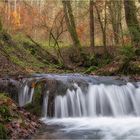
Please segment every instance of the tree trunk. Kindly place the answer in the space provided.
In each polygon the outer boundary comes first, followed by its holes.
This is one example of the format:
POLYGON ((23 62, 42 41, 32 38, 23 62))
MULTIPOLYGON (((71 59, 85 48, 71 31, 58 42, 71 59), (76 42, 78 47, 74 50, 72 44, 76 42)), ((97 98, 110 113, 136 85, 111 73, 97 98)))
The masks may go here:
POLYGON ((81 46, 80 43, 76 29, 75 21, 74 18, 72 9, 71 5, 70 0, 63 0, 62 3, 63 3, 65 18, 68 30, 72 39, 74 46, 79 47, 81 46))
POLYGON ((0 16, 0 32, 1 32, 3 28, 1 18, 0 16))
POLYGON ((101 16, 98 8, 96 4, 94 5, 96 10, 99 23, 101 27, 102 34, 103 42, 104 51, 106 55, 109 55, 109 53, 107 49, 106 35, 107 21, 107 11, 106 6, 107 8, 106 0, 105 3, 105 7, 104 11, 105 9, 104 23, 103 22, 101 18, 101 16))
POLYGON ((127 25, 131 36, 132 44, 136 47, 138 47, 140 44, 140 28, 139 23, 137 17, 137 13, 136 13, 137 11, 136 10, 135 1, 131 0, 124 0, 125 16, 127 25))
POLYGON ((121 30, 121 26, 120 28, 122 17, 122 0, 114 1, 110 0, 108 3, 109 12, 111 19, 112 26, 114 35, 114 40, 116 45, 118 45, 120 40, 121 30))
POLYGON ((106 33, 107 27, 107 1, 105 1, 105 8, 104 6, 105 12, 104 22, 104 26, 103 37, 104 47, 106 54, 109 54, 107 48, 107 40, 106 35, 107 37, 106 33))
POLYGON ((94 3, 93 0, 90 0, 90 7, 89 5, 90 11, 90 47, 94 48, 95 46, 95 42, 94 29, 94 12, 93 7, 94 3))

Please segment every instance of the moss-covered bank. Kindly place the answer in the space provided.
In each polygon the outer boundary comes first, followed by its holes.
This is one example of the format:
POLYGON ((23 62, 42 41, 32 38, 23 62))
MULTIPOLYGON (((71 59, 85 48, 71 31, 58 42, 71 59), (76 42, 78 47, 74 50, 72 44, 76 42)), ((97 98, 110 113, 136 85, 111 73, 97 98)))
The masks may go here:
POLYGON ((21 108, 17 107, 17 106, 13 100, 1 93, 0 94, 0 139, 8 139, 6 138, 15 139, 20 139, 29 138, 36 132, 37 128, 41 127, 40 126, 40 123, 37 118, 30 113, 21 108))

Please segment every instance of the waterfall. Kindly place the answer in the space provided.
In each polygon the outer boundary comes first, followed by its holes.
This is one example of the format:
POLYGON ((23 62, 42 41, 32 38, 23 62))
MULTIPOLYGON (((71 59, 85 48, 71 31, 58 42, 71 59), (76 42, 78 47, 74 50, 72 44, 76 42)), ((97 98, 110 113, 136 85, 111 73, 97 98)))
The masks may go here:
POLYGON ((34 92, 34 88, 33 87, 29 87, 28 83, 29 81, 28 80, 24 80, 23 83, 20 88, 18 97, 19 99, 19 106, 21 106, 21 107, 27 104, 32 102, 32 100, 34 92))
POLYGON ((87 116, 91 117, 102 116, 116 116, 114 117, 123 116, 134 115, 139 116, 140 114, 140 88, 136 88, 133 84, 129 83, 128 84, 123 86, 113 85, 106 85, 102 84, 98 85, 89 85, 88 91, 87 93, 83 93, 79 86, 74 92, 74 90, 70 91, 69 88, 65 96, 56 96, 55 101, 55 117, 61 118, 68 117, 80 117, 87 116))
POLYGON ((43 102, 43 108, 42 112, 44 113, 42 113, 44 118, 48 117, 47 116, 48 108, 48 101, 49 91, 46 91, 48 92, 44 95, 43 102))
MULTIPOLYGON (((118 117, 125 116, 140 116, 140 83, 138 82, 132 83, 128 82, 124 83, 120 84, 114 84, 115 82, 113 84, 102 82, 95 83, 95 78, 93 83, 90 79, 90 81, 85 81, 88 83, 85 87, 74 81, 74 82, 67 83, 67 80, 65 80, 60 77, 60 79, 57 76, 57 79, 61 80, 60 84, 56 84, 59 85, 57 90, 56 88, 56 92, 54 95, 54 88, 52 93, 51 88, 48 88, 45 93, 43 97, 42 108, 42 113, 43 117, 49 117, 48 113, 48 109, 53 111, 53 117, 57 118, 78 117, 89 117, 108 116, 118 117), (69 85, 65 92, 64 90, 61 91, 66 93, 59 94, 57 93, 59 88, 60 91, 60 85, 62 81, 63 81, 69 85), (54 97, 52 102, 52 98, 49 100, 50 95, 54 97), (83 89, 87 88, 87 90, 83 89), (52 107, 51 109, 48 107, 52 107)), ((28 103, 32 102, 32 100, 34 92, 34 88, 30 87, 28 83, 30 80, 26 81, 24 81, 19 94, 19 102, 20 106, 23 106, 28 103)), ((56 80, 52 75, 52 77, 56 80)), ((81 79, 80 82, 82 82, 81 79)))

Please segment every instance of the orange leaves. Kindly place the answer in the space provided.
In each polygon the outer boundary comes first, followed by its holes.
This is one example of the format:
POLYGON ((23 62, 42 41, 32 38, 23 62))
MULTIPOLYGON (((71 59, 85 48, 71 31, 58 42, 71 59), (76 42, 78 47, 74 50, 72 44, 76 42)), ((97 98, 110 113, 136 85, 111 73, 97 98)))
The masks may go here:
POLYGON ((86 24, 88 23, 80 23, 82 24, 78 24, 76 29, 78 36, 80 39, 81 40, 85 41, 86 39, 86 34, 85 34, 87 30, 88 25, 86 24))
POLYGON ((80 24, 79 26, 78 24, 77 31, 78 35, 81 39, 83 32, 84 34, 84 30, 85 26, 82 24, 80 24))
POLYGON ((31 87, 34 88, 35 88, 35 82, 32 82, 31 87))
POLYGON ((125 36, 123 37, 124 41, 124 44, 128 44, 131 43, 131 38, 129 36, 125 36))
POLYGON ((16 11, 15 10, 12 14, 12 18, 13 16, 12 21, 13 25, 17 28, 20 27, 21 24, 20 21, 21 20, 20 13, 16 11))
POLYGON ((26 68, 26 71, 30 73, 33 73, 34 71, 34 70, 30 68, 26 68))

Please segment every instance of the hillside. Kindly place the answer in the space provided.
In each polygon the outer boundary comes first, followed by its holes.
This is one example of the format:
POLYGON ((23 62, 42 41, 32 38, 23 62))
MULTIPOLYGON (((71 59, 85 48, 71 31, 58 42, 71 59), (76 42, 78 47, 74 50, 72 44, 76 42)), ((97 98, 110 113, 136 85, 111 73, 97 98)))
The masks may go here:
MULTIPOLYGON (((139 51, 137 48, 134 53, 131 47, 127 46, 121 50, 117 51, 118 53, 111 57, 107 56, 103 56, 105 55, 100 51, 99 47, 95 48, 96 52, 95 58, 94 56, 91 49, 87 47, 88 48, 83 48, 84 55, 85 57, 81 59, 78 58, 75 53, 74 48, 61 48, 60 50, 62 54, 62 56, 65 61, 64 63, 60 63, 59 59, 57 56, 57 52, 51 53, 53 52, 47 50, 42 46, 36 42, 31 41, 29 38, 18 39, 13 39, 10 35, 5 32, 3 32, 0 36, 0 57, 0 74, 1 76, 8 75, 20 75, 36 73, 63 73, 67 72, 68 73, 77 72, 90 74, 105 75, 139 75, 140 73, 140 58, 139 51), (136 56, 135 54, 136 51, 136 56)), ((112 51, 114 50, 109 50, 112 51)))
POLYGON ((13 100, 1 93, 0 94, 0 139, 9 139, 7 138, 14 139, 27 138, 31 138, 31 134, 32 136, 40 126, 40 123, 35 116, 32 115, 28 112, 23 109, 22 109, 18 107, 17 106, 13 100))
POLYGON ((5 75, 9 74, 10 75, 27 74, 36 72, 41 73, 39 72, 43 72, 47 71, 45 69, 48 64, 53 63, 57 63, 57 60, 50 54, 45 50, 41 48, 35 44, 28 40, 27 41, 19 40, 15 40, 8 34, 4 32, 0 35, 0 56, 0 71, 1 75, 5 75))

